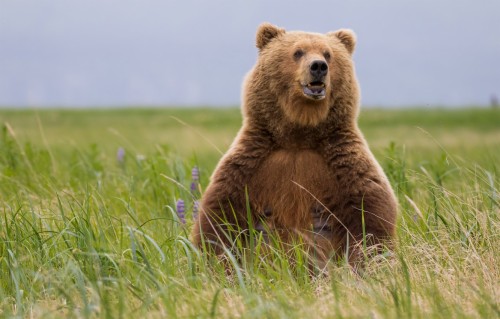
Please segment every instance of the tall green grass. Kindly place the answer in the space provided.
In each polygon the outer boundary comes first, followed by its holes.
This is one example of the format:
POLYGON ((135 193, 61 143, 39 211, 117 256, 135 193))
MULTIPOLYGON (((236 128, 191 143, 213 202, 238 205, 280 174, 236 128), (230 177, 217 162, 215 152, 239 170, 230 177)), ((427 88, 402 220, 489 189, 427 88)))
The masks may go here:
POLYGON ((200 134, 224 151, 241 121, 236 110, 212 111, 202 110, 174 111, 175 120, 165 111, 71 111, 23 112, 0 112, 4 123, 0 138, 0 317, 60 317, 107 318, 156 317, 245 318, 445 318, 475 317, 490 318, 500 317, 500 197, 499 192, 500 128, 499 113, 484 110, 430 111, 432 118, 443 118, 442 123, 428 117, 425 111, 374 111, 363 113, 361 120, 362 127, 397 194, 400 206, 397 234, 397 248, 392 256, 381 256, 371 260, 364 277, 356 276, 347 265, 340 263, 330 265, 327 276, 310 276, 300 242, 287 252, 283 249, 263 249, 258 236, 253 244, 257 253, 249 254, 241 264, 230 253, 225 263, 199 252, 189 241, 194 199, 190 191, 191 168, 196 165, 201 169, 200 190, 205 187, 219 153, 200 134), (177 199, 184 199, 186 206, 186 224, 182 223, 175 211, 177 199), (125 159, 117 160, 116 149, 125 146, 125 159), (173 127, 160 126, 159 117, 171 122, 173 127), (164 141, 156 143, 154 131, 164 141), (165 137, 163 129, 175 135, 165 137), (413 134, 412 139, 401 139, 413 134))

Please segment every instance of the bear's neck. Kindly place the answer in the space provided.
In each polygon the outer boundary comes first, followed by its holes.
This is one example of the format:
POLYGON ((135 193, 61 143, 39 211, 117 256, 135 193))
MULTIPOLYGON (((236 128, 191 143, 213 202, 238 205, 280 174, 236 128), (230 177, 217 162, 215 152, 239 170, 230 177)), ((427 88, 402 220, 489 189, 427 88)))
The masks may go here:
POLYGON ((300 126, 292 125, 283 126, 279 129, 272 132, 273 137, 276 143, 280 148, 285 149, 313 149, 318 147, 324 138, 323 134, 320 133, 322 132, 316 127, 300 126))
POLYGON ((252 131, 259 131, 270 136, 277 148, 282 149, 298 150, 313 149, 320 147, 326 142, 334 138, 338 135, 342 135, 348 132, 357 132, 358 128, 355 120, 349 120, 349 125, 344 120, 342 125, 337 125, 335 121, 329 117, 334 117, 333 113, 323 122, 315 126, 304 126, 292 123, 285 118, 285 116, 276 114, 276 116, 263 121, 262 117, 251 117, 245 119, 244 129, 252 131))

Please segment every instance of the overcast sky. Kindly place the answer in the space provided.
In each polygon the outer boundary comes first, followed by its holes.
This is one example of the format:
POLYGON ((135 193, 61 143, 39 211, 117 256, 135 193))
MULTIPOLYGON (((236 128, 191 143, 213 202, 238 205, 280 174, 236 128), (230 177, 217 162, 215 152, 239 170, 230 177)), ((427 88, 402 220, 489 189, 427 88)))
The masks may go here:
POLYGON ((326 32, 342 28, 352 28, 358 36, 358 44, 354 57, 362 92, 362 104, 373 106, 427 106, 488 104, 492 95, 500 96, 500 1, 496 0, 367 0, 363 1, 221 0, 198 1, 186 0, 169 1, 165 0, 0 0, 0 106, 76 106, 183 105, 237 105, 240 100, 241 80, 256 60, 255 32, 260 22, 268 21, 290 30, 326 32))

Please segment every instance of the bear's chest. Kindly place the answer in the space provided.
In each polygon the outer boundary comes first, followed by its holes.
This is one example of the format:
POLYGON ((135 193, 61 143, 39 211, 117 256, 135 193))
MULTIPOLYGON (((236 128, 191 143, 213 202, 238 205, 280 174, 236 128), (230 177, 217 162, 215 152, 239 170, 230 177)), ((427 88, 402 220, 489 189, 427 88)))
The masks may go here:
POLYGON ((265 160, 252 178, 249 184, 249 197, 256 214, 261 215, 271 215, 273 222, 285 227, 298 228, 303 228, 311 225, 313 212, 323 209, 328 206, 335 189, 331 173, 322 156, 312 150, 278 150, 273 153, 265 160))

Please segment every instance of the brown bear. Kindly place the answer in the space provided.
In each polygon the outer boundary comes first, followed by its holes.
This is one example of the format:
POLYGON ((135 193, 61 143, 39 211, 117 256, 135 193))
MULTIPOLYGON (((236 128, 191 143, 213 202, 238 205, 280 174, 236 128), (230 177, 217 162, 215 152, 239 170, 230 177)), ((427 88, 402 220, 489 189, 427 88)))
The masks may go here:
POLYGON ((231 249, 236 239, 244 237, 249 227, 263 232, 269 229, 282 230, 289 234, 299 234, 308 240, 324 260, 346 256, 351 264, 356 265, 364 254, 361 247, 368 245, 378 252, 381 246, 390 247, 394 235, 397 210, 396 199, 386 176, 370 151, 364 138, 357 125, 359 105, 359 90, 352 59, 356 39, 353 31, 344 29, 324 34, 288 31, 265 22, 257 29, 256 42, 259 53, 257 62, 244 81, 242 97, 243 125, 230 148, 220 161, 202 198, 200 215, 193 229, 192 237, 195 245, 211 247, 219 255, 224 247, 231 249))

